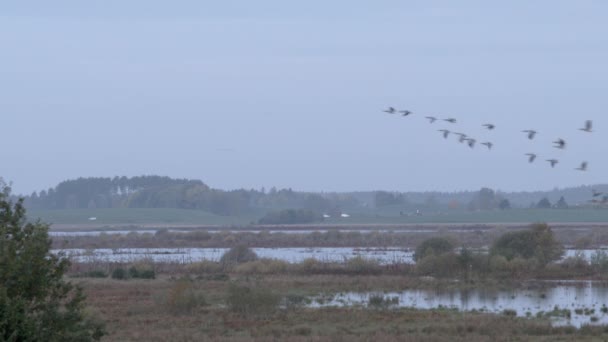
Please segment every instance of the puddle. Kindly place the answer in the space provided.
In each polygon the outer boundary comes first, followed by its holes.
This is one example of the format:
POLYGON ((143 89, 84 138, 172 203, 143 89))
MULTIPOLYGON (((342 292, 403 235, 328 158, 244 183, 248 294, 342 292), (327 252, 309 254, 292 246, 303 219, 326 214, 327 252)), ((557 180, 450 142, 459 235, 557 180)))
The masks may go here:
POLYGON ((602 325, 608 324, 608 287, 596 285, 589 281, 575 284, 550 287, 544 289, 501 291, 470 290, 464 291, 407 290, 402 292, 374 293, 357 293, 353 292, 343 293, 334 296, 322 295, 313 298, 310 307, 345 306, 358 306, 369 307, 370 299, 373 295, 378 303, 378 296, 384 297, 380 302, 387 303, 388 307, 394 307, 424 309, 450 309, 463 312, 478 311, 491 313, 502 314, 508 309, 520 317, 533 317, 542 316, 549 317, 555 326, 568 325, 579 327, 587 324, 602 325))
MULTIPOLYGON (((189 263, 206 260, 218 261, 229 248, 126 248, 112 249, 103 248, 99 249, 61 249, 53 250, 54 253, 62 252, 76 262, 132 262, 144 259, 160 262, 170 262, 189 263)), ((292 263, 297 263, 309 258, 313 258, 325 262, 341 262, 359 256, 369 259, 373 259, 382 264, 405 263, 413 263, 413 251, 400 248, 252 248, 260 258, 269 258, 281 260, 292 263)))

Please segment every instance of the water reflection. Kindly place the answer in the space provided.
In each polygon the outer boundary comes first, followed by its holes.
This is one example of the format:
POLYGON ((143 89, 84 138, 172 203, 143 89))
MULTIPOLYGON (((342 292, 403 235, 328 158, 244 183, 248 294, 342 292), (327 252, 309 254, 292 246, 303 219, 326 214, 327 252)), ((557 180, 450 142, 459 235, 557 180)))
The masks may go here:
MULTIPOLYGON (((206 260, 218 261, 229 248, 125 248, 113 249, 102 248, 98 249, 57 249, 52 252, 64 254, 74 261, 79 262, 133 262, 144 259, 159 262, 171 262, 188 263, 206 260)), ((313 258, 325 262, 343 262, 358 256, 375 260, 382 264, 407 263, 413 263, 413 251, 401 248, 251 248, 260 258, 268 258, 281 260, 292 263, 297 263, 309 258, 313 258)))
MULTIPOLYGON (((501 314, 506 310, 513 310, 519 317, 549 317, 555 325, 572 325, 578 327, 587 324, 608 324, 608 286, 588 281, 580 283, 554 286, 550 284, 540 288, 520 290, 502 291, 477 289, 460 291, 412 290, 397 292, 382 293, 385 299, 398 298, 397 307, 402 307, 422 309, 432 309, 443 308, 464 311, 477 311, 501 314)), ((367 306, 371 296, 378 296, 375 292, 360 293, 350 292, 336 295, 330 300, 320 301, 313 300, 312 306, 318 307, 329 306, 367 306)))

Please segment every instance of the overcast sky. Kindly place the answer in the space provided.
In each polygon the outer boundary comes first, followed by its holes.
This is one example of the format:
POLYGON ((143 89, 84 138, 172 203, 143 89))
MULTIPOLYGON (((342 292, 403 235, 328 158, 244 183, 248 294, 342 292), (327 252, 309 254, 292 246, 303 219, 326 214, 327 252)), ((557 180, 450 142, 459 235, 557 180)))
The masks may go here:
POLYGON ((608 1, 582 1, 455 1, 283 1, 179 1, 125 0, 22 1, 0 2, 0 125, 3 143, 0 164, 0 176, 13 183, 16 193, 30 193, 74 177, 154 174, 201 179, 214 188, 291 187, 298 190, 327 191, 374 190, 476 190, 483 186, 504 190, 541 189, 608 182, 607 137, 608 123, 608 1), (496 147, 490 152, 481 145, 472 150, 451 137, 445 141, 437 130, 443 128, 466 133, 482 141, 493 141, 496 147), (381 112, 388 105, 415 112, 406 119, 381 112), (425 122, 425 115, 458 118, 458 125, 425 122), (595 120, 595 134, 578 131, 586 119, 595 120), (551 143, 560 136, 569 142, 565 152, 553 148, 551 143), (540 132, 536 140, 528 141, 521 130, 532 128, 540 132), (540 154, 537 162, 529 165, 524 154, 531 151, 540 154), (590 161, 588 173, 573 170, 584 160, 590 161), (483 131, 482 123, 496 123, 496 131, 483 131), (545 159, 561 160, 552 170, 545 159))

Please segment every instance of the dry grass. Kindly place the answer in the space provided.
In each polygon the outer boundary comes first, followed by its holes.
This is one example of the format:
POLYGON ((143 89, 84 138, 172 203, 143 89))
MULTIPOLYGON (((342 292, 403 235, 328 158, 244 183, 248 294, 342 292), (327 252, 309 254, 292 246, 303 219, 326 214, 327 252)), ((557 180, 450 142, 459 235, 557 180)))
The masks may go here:
POLYGON ((572 328, 552 328, 547 321, 520 319, 504 316, 435 310, 429 311, 409 310, 369 310, 360 308, 282 309, 268 315, 245 315, 231 311, 224 306, 229 287, 235 283, 245 286, 255 286, 269 289, 282 296, 295 290, 305 293, 316 293, 339 288, 357 291, 383 288, 404 288, 404 277, 382 276, 382 283, 374 280, 372 276, 339 276, 319 275, 314 277, 275 276, 235 279, 228 281, 192 281, 187 289, 204 294, 206 304, 188 308, 188 312, 169 310, 166 300, 168 294, 175 296, 183 288, 184 280, 163 277, 155 280, 141 280, 119 281, 107 279, 89 279, 80 281, 88 296, 88 302, 91 310, 107 322, 108 335, 106 341, 273 341, 504 341, 520 340, 559 341, 588 341, 607 339, 606 328, 598 327, 576 330, 572 328))

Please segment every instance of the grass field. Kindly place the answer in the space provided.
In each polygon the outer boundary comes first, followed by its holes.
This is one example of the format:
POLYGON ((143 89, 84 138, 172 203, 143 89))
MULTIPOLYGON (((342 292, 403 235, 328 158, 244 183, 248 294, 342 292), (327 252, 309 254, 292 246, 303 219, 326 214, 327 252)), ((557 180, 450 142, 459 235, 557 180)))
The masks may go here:
POLYGON ((178 225, 184 224, 205 225, 245 225, 258 219, 255 215, 251 215, 239 217, 235 216, 220 216, 205 211, 180 209, 160 208, 149 209, 139 208, 117 208, 113 209, 84 209, 62 210, 32 210, 28 211, 28 217, 33 220, 39 218, 43 221, 51 224, 114 225, 138 225, 155 224, 178 225), (88 219, 92 217, 96 217, 94 221, 88 219))
MULTIPOLYGON (((87 279, 80 282, 88 296, 89 312, 105 321, 108 333, 104 341, 338 341, 557 341, 601 341, 606 339, 607 328, 603 327, 585 327, 579 330, 572 327, 552 327, 547 319, 528 319, 509 316, 478 313, 462 313, 451 310, 426 310, 404 309, 392 310, 334 307, 319 309, 299 307, 253 312, 236 312, 226 305, 229 288, 235 283, 252 287, 252 282, 242 279, 232 279, 223 281, 205 280, 186 280, 162 278, 154 280, 133 280, 87 279)), ((277 295, 285 295, 297 286, 299 293, 316 292, 320 285, 338 284, 345 290, 357 288, 366 283, 367 277, 338 277, 334 276, 295 278, 290 276, 258 279, 257 287, 267 288, 277 295)))
MULTIPOLYGON (((30 219, 40 218, 42 221, 54 224, 89 225, 103 226, 108 225, 216 225, 222 226, 247 225, 255 222, 264 215, 265 210, 261 209, 241 216, 221 216, 198 210, 172 209, 165 208, 149 209, 124 209, 87 209, 65 210, 31 210, 27 213, 30 219), (90 221, 89 217, 95 217, 96 221, 90 221)), ((582 209, 512 209, 514 210, 480 212, 458 211, 452 211, 440 214, 435 213, 416 216, 400 216, 398 212, 383 212, 379 214, 369 213, 352 213, 350 217, 344 218, 328 218, 320 225, 378 224, 439 224, 452 223, 456 224, 471 223, 529 223, 533 222, 570 223, 574 222, 587 223, 608 222, 608 210, 582 209)))

